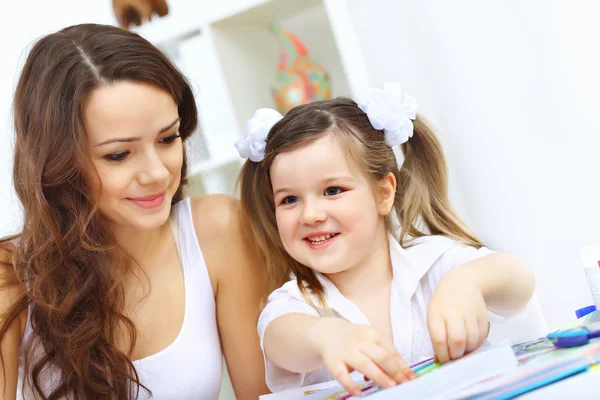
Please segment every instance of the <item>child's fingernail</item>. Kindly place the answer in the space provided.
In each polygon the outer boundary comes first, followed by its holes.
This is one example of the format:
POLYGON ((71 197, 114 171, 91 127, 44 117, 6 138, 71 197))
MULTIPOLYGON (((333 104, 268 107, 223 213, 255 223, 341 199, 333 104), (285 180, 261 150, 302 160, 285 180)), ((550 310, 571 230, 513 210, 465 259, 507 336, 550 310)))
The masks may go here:
POLYGON ((396 384, 396 382, 392 380, 388 380, 386 383, 386 386, 389 388, 394 387, 396 384))

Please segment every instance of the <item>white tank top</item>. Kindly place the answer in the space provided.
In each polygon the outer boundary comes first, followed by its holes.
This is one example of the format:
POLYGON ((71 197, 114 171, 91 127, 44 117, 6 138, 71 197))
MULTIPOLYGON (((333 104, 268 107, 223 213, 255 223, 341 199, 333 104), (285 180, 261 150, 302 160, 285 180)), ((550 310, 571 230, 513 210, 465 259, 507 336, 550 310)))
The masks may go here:
MULTIPOLYGON (((186 198, 173 206, 173 214, 170 221, 177 243, 184 275, 185 305, 184 317, 181 329, 175 340, 166 348, 155 354, 133 362, 142 383, 152 391, 151 397, 141 388, 139 399, 175 399, 180 400, 217 399, 220 391, 223 367, 221 349, 216 318, 216 309, 213 292, 206 265, 195 232, 190 205, 190 199, 186 198)), ((44 371, 44 386, 48 392, 56 376, 50 371, 44 371)), ((31 335, 31 327, 28 319, 25 336, 31 335)), ((24 398, 29 400, 34 398, 29 391, 24 398)))

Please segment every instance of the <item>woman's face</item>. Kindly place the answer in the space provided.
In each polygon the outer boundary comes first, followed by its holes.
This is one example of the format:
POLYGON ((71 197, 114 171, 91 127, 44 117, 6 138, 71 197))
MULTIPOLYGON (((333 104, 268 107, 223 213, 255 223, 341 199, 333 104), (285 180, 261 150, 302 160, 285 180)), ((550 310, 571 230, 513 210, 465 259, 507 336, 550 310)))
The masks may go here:
POLYGON ((100 213, 114 224, 120 226, 147 229, 157 228, 166 222, 170 213, 171 201, 179 186, 183 159, 183 145, 178 131, 180 124, 177 105, 170 94, 157 87, 143 83, 124 81, 94 89, 91 93, 83 114, 85 131, 87 135, 87 152, 99 176, 92 171, 87 176, 96 196, 100 213))

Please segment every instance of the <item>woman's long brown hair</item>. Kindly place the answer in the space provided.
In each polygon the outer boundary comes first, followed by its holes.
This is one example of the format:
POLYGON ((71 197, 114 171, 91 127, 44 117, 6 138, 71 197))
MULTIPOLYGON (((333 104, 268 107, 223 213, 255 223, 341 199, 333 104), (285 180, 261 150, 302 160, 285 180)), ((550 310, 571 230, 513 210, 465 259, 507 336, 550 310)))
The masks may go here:
MULTIPOLYGON (((21 294, 1 318, 0 343, 13 322, 27 310, 33 333, 23 345, 24 385, 32 387, 36 396, 45 399, 71 398, 82 399, 128 399, 139 395, 139 378, 129 357, 136 341, 136 331, 132 321, 123 314, 124 288, 114 277, 114 266, 122 265, 127 256, 119 247, 105 219, 99 214, 83 171, 92 167, 86 153, 86 137, 81 115, 91 91, 98 87, 124 81, 152 84, 170 94, 177 104, 181 120, 180 133, 184 140, 196 130, 197 112, 193 93, 185 78, 165 55, 140 36, 109 26, 85 24, 67 28, 38 40, 30 52, 17 85, 14 100, 14 129, 16 133, 13 182, 24 211, 23 230, 15 236, 4 239, 0 245, 10 251, 9 262, 2 265, 5 285, 19 286, 21 294), (57 372, 60 380, 49 393, 45 392, 44 372, 47 368, 57 372), (123 328, 130 344, 129 353, 120 351, 115 340, 123 334, 123 328)), ((172 202, 180 200, 186 170, 185 153, 181 184, 172 202)))
POLYGON ((350 155, 371 182, 378 182, 390 173, 396 177, 397 185, 394 202, 394 212, 400 229, 394 229, 395 224, 391 215, 386 220, 387 229, 394 232, 403 246, 408 244, 409 240, 427 235, 443 235, 472 246, 481 247, 481 243, 453 211, 448 198, 448 183, 445 159, 441 146, 431 127, 420 114, 414 122, 414 134, 401 148, 405 160, 399 169, 393 150, 386 144, 383 131, 377 130, 371 125, 367 116, 352 99, 338 98, 331 100, 321 101, 295 107, 270 130, 267 139, 267 152, 264 160, 258 163, 248 160, 242 169, 239 180, 241 187, 241 203, 244 214, 265 259, 270 289, 276 289, 289 279, 292 273, 297 279, 299 288, 306 296, 310 290, 323 302, 323 287, 312 270, 293 259, 286 251, 278 234, 270 175, 271 164, 277 155, 306 145, 327 134, 332 134, 343 143, 350 155))

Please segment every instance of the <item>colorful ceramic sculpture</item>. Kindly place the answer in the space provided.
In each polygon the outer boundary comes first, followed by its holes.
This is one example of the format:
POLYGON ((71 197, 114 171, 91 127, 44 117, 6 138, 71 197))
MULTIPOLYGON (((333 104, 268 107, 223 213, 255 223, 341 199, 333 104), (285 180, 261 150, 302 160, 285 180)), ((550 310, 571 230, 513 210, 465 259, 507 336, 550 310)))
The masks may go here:
POLYGON ((309 57, 306 46, 292 33, 278 24, 273 24, 272 29, 282 43, 282 50, 277 69, 277 87, 273 90, 273 94, 277 110, 283 114, 295 106, 319 100, 323 100, 331 98, 330 80, 326 71, 317 61, 309 57))

